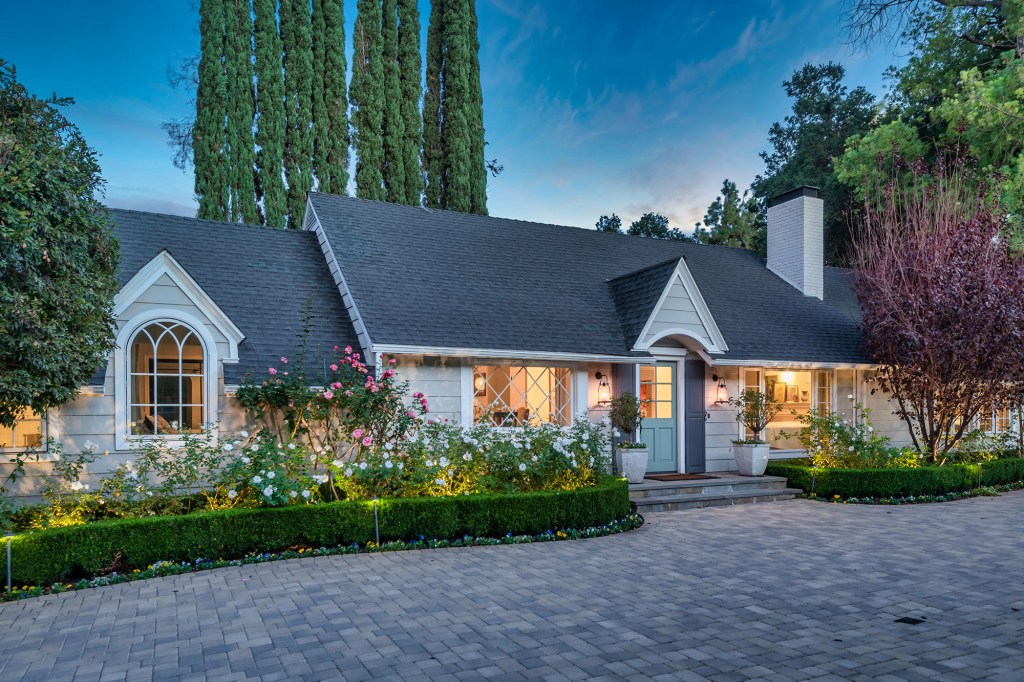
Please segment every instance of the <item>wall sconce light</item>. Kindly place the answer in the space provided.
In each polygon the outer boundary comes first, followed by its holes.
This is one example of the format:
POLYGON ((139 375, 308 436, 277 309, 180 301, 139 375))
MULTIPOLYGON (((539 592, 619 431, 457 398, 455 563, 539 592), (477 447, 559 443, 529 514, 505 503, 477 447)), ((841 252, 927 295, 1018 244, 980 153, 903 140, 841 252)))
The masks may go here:
POLYGON ((486 380, 485 376, 482 374, 476 374, 474 377, 474 388, 477 393, 480 393, 484 391, 486 380))
POLYGON ((720 405, 728 404, 729 400, 728 390, 723 377, 718 376, 717 374, 712 374, 712 380, 718 382, 718 385, 716 391, 716 399, 713 404, 720 405))
POLYGON ((594 376, 599 381, 598 388, 598 399, 597 403, 600 405, 604 405, 611 402, 610 387, 607 374, 597 371, 594 376))

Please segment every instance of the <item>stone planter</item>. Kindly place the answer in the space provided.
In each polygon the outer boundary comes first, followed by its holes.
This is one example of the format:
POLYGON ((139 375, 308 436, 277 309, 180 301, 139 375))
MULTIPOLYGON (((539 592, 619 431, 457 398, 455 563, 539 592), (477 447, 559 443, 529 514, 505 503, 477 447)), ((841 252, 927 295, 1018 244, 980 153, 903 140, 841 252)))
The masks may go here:
POLYGON ((648 459, 648 448, 619 448, 619 452, 621 460, 622 473, 630 483, 642 483, 646 474, 648 459))
POLYGON ((764 474, 769 458, 770 445, 766 444, 733 444, 733 449, 735 461, 740 475, 749 476, 760 476, 764 474))

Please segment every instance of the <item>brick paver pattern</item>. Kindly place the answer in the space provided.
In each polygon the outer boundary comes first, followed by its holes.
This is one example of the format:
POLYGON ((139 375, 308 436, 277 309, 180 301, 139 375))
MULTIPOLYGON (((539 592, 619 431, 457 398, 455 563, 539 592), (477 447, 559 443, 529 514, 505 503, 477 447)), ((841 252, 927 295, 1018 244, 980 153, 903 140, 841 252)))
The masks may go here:
POLYGON ((1024 679, 1024 545, 1024 492, 945 504, 897 507, 843 506, 802 500, 650 515, 645 528, 622 535, 584 541, 315 558, 219 570, 44 597, 0 606, 0 680, 283 679, 530 679, 801 680, 806 679, 921 680, 1024 679), (904 616, 924 620, 917 625, 894 622, 904 616))

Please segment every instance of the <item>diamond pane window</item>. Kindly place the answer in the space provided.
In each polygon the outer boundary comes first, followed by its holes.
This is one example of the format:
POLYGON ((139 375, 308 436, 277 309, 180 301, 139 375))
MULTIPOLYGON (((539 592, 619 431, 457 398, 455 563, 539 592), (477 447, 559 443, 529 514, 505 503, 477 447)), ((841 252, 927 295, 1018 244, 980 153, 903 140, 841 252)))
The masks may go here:
POLYGON ((171 434, 181 431, 196 433, 201 431, 204 418, 204 354, 202 345, 196 335, 190 328, 175 322, 154 322, 141 329, 133 339, 130 349, 130 411, 131 433, 135 435, 171 434))
POLYGON ((514 427, 528 424, 549 423, 568 425, 571 421, 571 394, 572 372, 569 368, 534 366, 481 366, 473 367, 474 409, 474 421, 484 421, 498 427, 514 427))

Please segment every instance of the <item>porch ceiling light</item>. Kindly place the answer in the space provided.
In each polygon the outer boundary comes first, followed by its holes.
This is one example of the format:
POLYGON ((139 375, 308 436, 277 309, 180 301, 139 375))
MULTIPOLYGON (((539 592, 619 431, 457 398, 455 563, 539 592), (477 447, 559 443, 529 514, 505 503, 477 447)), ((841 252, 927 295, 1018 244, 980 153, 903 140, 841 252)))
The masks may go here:
POLYGON ((474 388, 476 392, 480 392, 484 390, 486 383, 486 377, 482 374, 477 373, 474 377, 474 388))
POLYGON ((728 390, 723 377, 718 376, 717 374, 712 374, 712 380, 719 382, 716 391, 716 399, 714 402, 715 405, 721 405, 728 404, 729 400, 728 390))
POLYGON ((610 387, 607 374, 597 371, 594 376, 599 381, 598 386, 598 399, 597 404, 602 405, 608 404, 611 402, 610 387))

